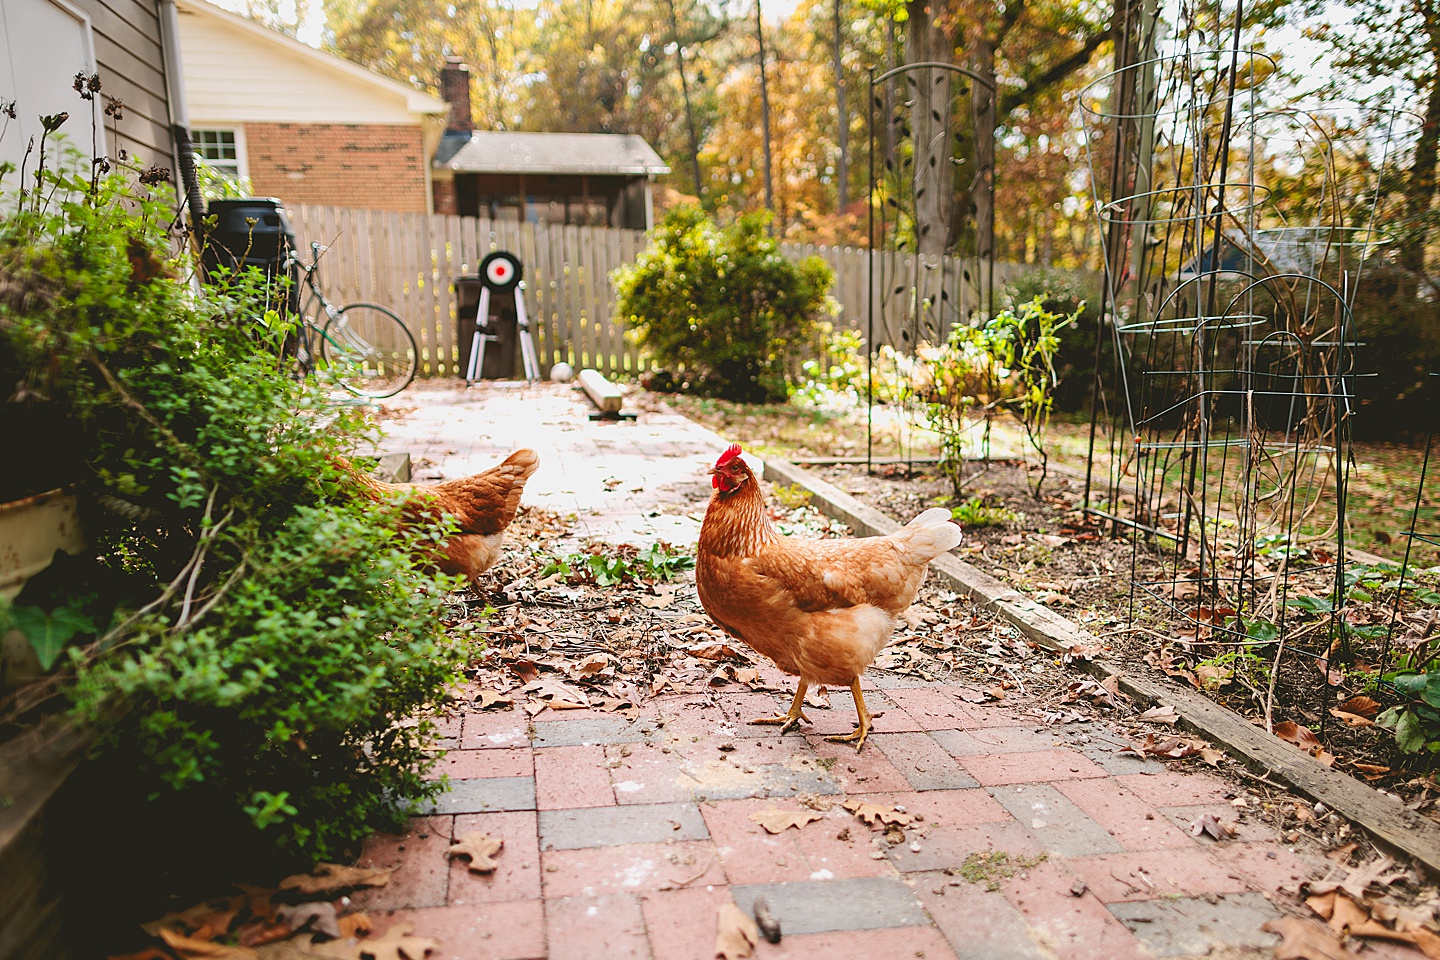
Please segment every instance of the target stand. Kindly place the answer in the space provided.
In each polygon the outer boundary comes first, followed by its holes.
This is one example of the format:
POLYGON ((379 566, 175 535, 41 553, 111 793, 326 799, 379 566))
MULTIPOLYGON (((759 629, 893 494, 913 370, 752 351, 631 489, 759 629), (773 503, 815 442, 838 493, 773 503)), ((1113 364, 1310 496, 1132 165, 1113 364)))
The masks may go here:
POLYGON ((481 288, 466 378, 467 385, 481 378, 486 344, 500 339, 490 326, 490 307, 492 294, 513 296, 524 371, 527 381, 537 381, 540 376, 537 353, 525 306, 522 264, 514 255, 504 251, 495 251, 483 258, 479 269, 481 288))

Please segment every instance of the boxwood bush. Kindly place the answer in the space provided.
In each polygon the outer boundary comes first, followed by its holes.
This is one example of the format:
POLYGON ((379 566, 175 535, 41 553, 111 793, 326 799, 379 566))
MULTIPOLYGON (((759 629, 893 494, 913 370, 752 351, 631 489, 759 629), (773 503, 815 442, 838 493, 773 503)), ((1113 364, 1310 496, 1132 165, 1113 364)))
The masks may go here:
POLYGON ((817 256, 792 263, 766 231, 768 214, 748 214, 723 229, 707 218, 698 206, 683 206, 670 211, 635 264, 622 267, 612 275, 617 295, 617 316, 630 327, 630 335, 661 366, 669 369, 680 389, 752 402, 785 398, 787 363, 797 349, 815 343, 824 319, 836 311, 827 291, 834 279, 831 269, 817 256))

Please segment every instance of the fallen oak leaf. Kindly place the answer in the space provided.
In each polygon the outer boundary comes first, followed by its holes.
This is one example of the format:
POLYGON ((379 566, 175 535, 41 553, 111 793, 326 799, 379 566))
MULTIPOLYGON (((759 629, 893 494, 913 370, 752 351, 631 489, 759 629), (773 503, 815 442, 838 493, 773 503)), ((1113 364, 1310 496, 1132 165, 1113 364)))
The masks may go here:
POLYGON ((1311 730, 1293 721, 1284 721, 1274 725, 1272 731, 1276 737, 1308 750, 1314 747, 1321 746, 1321 741, 1311 730))
POLYGON ((778 834, 790 827, 801 829, 809 823, 822 818, 820 814, 809 810, 793 811, 773 807, 749 815, 749 819, 760 825, 770 834, 778 834))
POLYGON ((495 691, 487 690, 481 690, 474 702, 478 709, 483 710, 498 706, 513 706, 513 699, 495 691))
POLYGON ((1167 705, 1153 707, 1138 715, 1135 719, 1145 721, 1162 723, 1174 725, 1179 719, 1175 706, 1167 705))
POLYGON ((856 800, 849 800, 842 804, 843 808, 853 813, 869 825, 873 827, 881 825, 908 825, 913 821, 913 817, 907 813, 898 811, 893 807, 856 800))
POLYGON ((1197 817, 1191 824, 1189 828, 1190 833, 1197 838, 1208 835, 1217 841, 1227 840, 1237 835, 1234 828, 1218 819, 1214 814, 1206 813, 1197 817))
POLYGON ((465 834, 458 838, 457 842, 448 848, 447 857, 465 856, 470 859, 468 867, 471 872, 478 873, 491 873, 499 866, 493 858, 503 847, 503 840, 478 831, 474 831, 465 834))
POLYGON ((381 887, 386 885, 395 868, 365 868, 326 863, 319 863, 310 874, 297 874, 282 879, 279 885, 281 890, 292 890, 308 899, 329 898, 353 889, 369 887, 381 887))
POLYGON ((714 956, 726 960, 737 960, 752 956, 759 939, 759 930, 754 920, 743 912, 732 902, 727 902, 720 905, 717 917, 718 928, 715 943, 714 956))
POLYGON ((1362 960, 1358 955, 1346 949, 1338 938, 1326 927, 1316 922, 1295 917, 1284 917, 1264 924, 1260 929, 1281 935, 1282 941, 1275 949, 1275 960, 1362 960))
POLYGON ((213 899, 180 911, 170 913, 141 925, 142 930, 152 936, 159 936, 162 930, 168 929, 198 940, 210 940, 227 932, 231 923, 245 901, 244 896, 237 896, 213 899))

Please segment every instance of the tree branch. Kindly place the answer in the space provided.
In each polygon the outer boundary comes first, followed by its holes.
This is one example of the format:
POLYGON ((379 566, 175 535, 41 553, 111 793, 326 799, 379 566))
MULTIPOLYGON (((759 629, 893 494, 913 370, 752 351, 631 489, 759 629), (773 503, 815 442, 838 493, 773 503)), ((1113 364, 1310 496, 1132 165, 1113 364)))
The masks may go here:
POLYGON ((1082 46, 1069 56, 1056 63, 1038 76, 1028 81, 1022 89, 1008 92, 1000 98, 998 113, 999 117, 1007 117, 1017 109, 1028 104, 1041 94, 1087 63, 1096 50, 1105 42, 1113 38, 1114 28, 1108 28, 1088 38, 1082 46))

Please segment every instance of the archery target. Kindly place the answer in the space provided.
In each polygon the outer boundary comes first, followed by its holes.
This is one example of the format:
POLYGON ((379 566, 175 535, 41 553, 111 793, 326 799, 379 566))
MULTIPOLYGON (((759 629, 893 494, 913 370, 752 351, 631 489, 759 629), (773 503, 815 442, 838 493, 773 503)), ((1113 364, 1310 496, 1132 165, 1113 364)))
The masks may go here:
POLYGON ((485 257, 480 265, 481 280, 492 292, 503 293, 513 290, 522 278, 522 269, 520 261, 512 254, 502 251, 494 251, 485 257))

